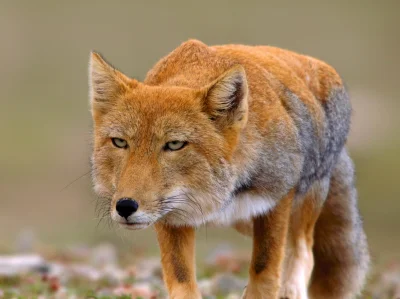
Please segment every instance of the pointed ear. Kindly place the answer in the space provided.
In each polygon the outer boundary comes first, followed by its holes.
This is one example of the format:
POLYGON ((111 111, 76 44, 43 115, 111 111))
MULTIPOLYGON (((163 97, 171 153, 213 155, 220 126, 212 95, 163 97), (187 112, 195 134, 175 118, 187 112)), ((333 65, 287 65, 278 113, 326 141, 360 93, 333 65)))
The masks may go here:
POLYGON ((220 125, 227 126, 244 127, 247 121, 248 105, 248 88, 246 76, 244 68, 238 64, 226 72, 206 88, 205 105, 205 111, 209 114, 211 119, 215 120, 220 125))
POLYGON ((90 98, 92 109, 106 109, 122 94, 134 85, 134 81, 115 69, 110 65, 97 53, 91 51, 89 66, 89 76, 90 98))

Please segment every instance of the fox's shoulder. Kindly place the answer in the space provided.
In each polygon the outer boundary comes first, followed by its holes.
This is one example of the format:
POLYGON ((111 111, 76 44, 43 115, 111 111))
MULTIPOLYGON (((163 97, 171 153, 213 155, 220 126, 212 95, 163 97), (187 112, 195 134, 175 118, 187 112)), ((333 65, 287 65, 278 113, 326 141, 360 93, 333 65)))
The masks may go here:
MULTIPOLYGON (((247 66, 246 73, 252 78, 256 78, 260 68, 267 72, 278 80, 283 85, 300 96, 306 90, 311 91, 315 97, 322 101, 327 98, 331 90, 338 87, 342 87, 343 83, 337 71, 330 65, 318 59, 288 50, 270 46, 256 46, 234 45, 211 46, 222 55, 227 55, 236 59, 242 64, 247 66), (259 68, 250 67, 256 64, 259 68)), ((308 96, 303 94, 304 98, 308 96)))
POLYGON ((162 59, 148 72, 145 83, 152 85, 174 85, 198 88, 209 83, 235 64, 244 65, 250 85, 264 85, 269 83, 265 80, 265 75, 260 74, 260 70, 267 73, 272 77, 277 79, 284 87, 304 98, 311 96, 304 91, 310 91, 317 99, 324 101, 332 90, 343 85, 341 78, 333 67, 318 59, 287 50, 269 46, 251 46, 231 44, 227 45, 209 46, 197 40, 188 40, 182 44, 162 59))
POLYGON ((227 56, 222 56, 210 47, 203 43, 197 40, 188 40, 157 62, 155 66, 148 72, 144 83, 151 85, 167 85, 184 86, 194 88, 202 87, 209 83, 235 64, 234 59, 227 56))

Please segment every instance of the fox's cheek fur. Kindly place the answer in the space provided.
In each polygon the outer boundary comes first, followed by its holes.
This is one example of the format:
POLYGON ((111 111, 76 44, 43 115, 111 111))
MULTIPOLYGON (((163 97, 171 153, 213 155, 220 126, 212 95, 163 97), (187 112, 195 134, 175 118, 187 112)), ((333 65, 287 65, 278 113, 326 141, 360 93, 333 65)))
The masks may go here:
POLYGON ((198 226, 205 223, 230 200, 231 196, 230 192, 233 187, 232 173, 227 162, 221 159, 218 167, 213 168, 206 163, 201 165, 197 164, 191 169, 189 173, 179 173, 180 183, 175 185, 171 188, 174 191, 166 197, 164 209, 172 211, 164 217, 164 221, 170 224, 177 225, 185 225, 198 226))
POLYGON ((116 169, 116 161, 109 155, 100 150, 95 150, 93 155, 91 159, 92 171, 92 179, 94 187, 94 190, 99 197, 108 198, 110 199, 113 195, 116 189, 117 182, 116 178, 117 178, 115 171, 116 169))

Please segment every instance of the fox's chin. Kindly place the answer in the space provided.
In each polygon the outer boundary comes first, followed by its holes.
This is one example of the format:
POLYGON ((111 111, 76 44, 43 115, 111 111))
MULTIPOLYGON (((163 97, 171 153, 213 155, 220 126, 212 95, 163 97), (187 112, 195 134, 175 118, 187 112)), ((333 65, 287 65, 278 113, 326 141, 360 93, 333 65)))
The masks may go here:
POLYGON ((118 222, 120 226, 126 229, 131 230, 139 230, 144 229, 150 226, 153 223, 133 223, 127 222, 121 223, 123 222, 118 222))

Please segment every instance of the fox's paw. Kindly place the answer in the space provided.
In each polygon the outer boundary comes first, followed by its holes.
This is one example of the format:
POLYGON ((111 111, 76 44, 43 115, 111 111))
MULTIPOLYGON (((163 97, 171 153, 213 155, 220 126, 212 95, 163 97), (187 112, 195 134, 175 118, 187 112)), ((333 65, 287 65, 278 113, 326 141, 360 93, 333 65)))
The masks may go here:
POLYGON ((171 293, 170 293, 168 298, 171 299, 202 299, 202 296, 200 292, 197 288, 183 287, 185 288, 178 288, 172 289, 171 293))
POLYGON ((278 288, 276 287, 253 285, 249 285, 245 287, 242 297, 240 298, 243 299, 253 299, 255 298, 260 299, 264 299, 277 298, 278 292, 278 288))
POLYGON ((308 297, 306 287, 295 283, 284 283, 280 290, 279 299, 308 299, 308 297))
POLYGON ((253 291, 249 290, 249 288, 247 285, 244 289, 241 299, 246 299, 257 298, 261 298, 259 294, 253 291))
POLYGON ((182 293, 174 295, 173 295, 167 298, 174 299, 202 299, 202 298, 201 294, 187 293, 182 293))

